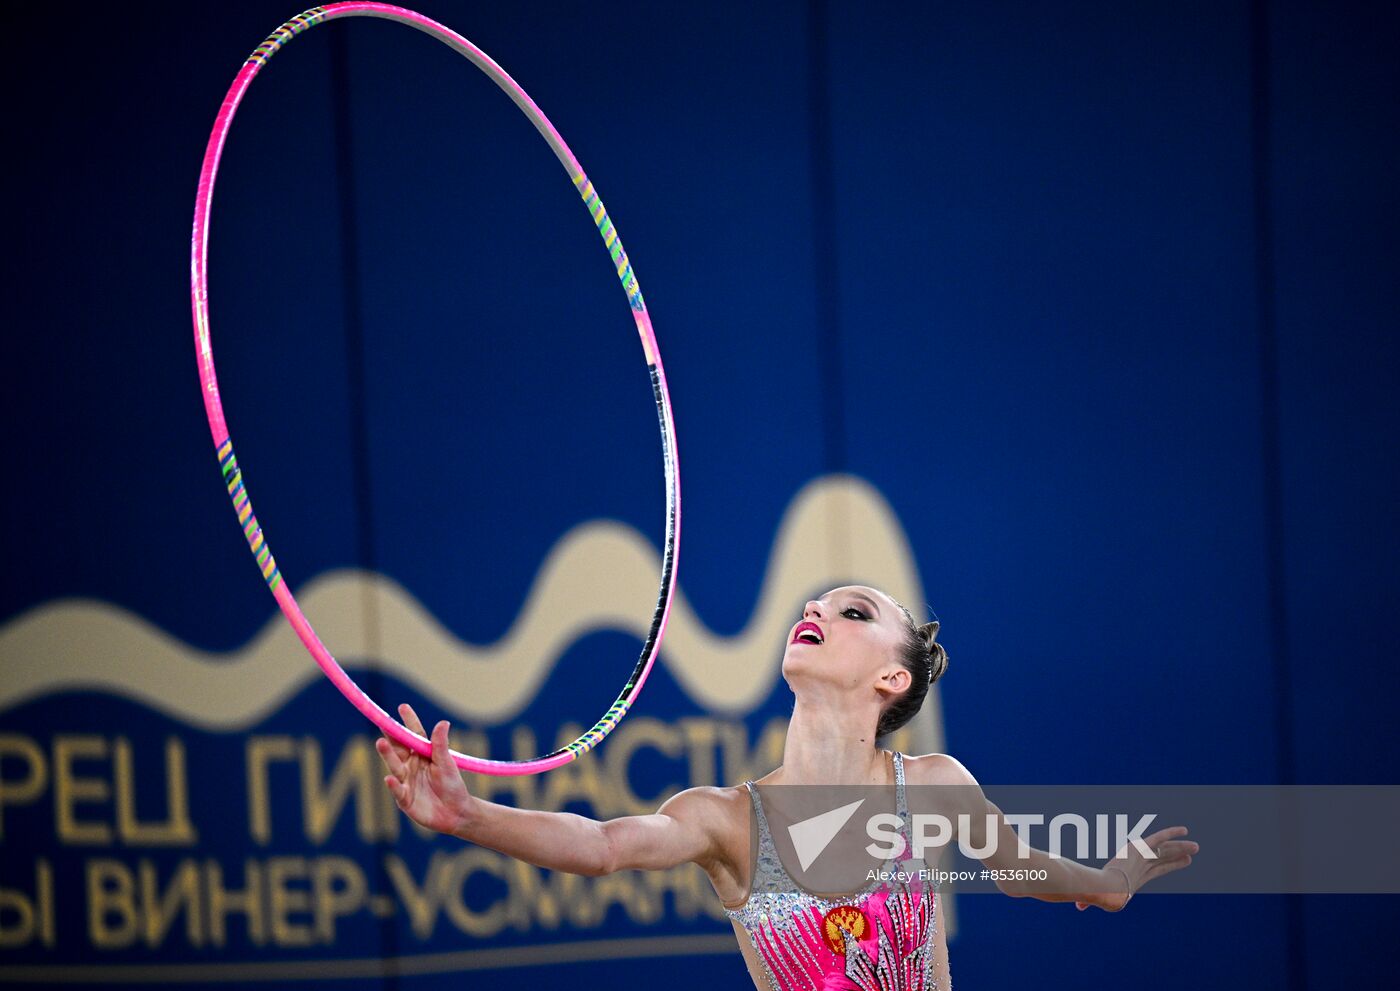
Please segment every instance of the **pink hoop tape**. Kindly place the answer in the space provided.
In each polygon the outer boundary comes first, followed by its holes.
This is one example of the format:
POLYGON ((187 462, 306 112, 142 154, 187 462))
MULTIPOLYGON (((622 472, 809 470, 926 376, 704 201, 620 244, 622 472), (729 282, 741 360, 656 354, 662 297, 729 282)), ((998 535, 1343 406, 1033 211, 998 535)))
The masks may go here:
POLYGON ((287 619, 320 668, 353 705, 391 738, 425 756, 431 752, 431 743, 393 718, 358 687, 326 648, 303 613, 280 572, 253 511, 225 421, 214 365, 208 308, 207 261, 210 210, 219 160, 235 113, 246 90, 265 63, 295 36, 325 21, 348 16, 367 16, 401 22, 431 35, 468 58, 510 96, 540 132, 568 172, 600 232, 625 291, 646 357, 660 424, 667 499, 665 547, 657 605, 642 652, 620 695, 602 718, 573 742, 552 753, 524 761, 489 760, 451 751, 455 764, 465 770, 501 776, 539 773, 566 764, 592 749, 618 724, 640 692, 659 653, 675 588, 680 522, 680 489, 674 425, 666 380, 650 318, 636 278, 617 233, 589 179, 558 132, 521 87, 488 56, 464 37, 417 12, 381 3, 347 2, 311 8, 278 28, 248 58, 224 98, 208 142, 199 179, 191 244, 191 301, 199 371, 206 412, 223 477, 239 521, 264 578, 287 619))

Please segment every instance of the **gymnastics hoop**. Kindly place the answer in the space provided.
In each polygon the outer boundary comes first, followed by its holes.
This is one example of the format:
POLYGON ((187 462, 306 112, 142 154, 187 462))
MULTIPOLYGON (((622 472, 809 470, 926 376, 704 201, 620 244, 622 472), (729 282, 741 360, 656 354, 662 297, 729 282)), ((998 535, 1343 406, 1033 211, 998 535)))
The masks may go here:
POLYGON ((660 423, 666 490, 666 539, 657 605, 639 658, 617 700, 591 728, 560 750, 527 760, 492 760, 449 751, 454 762, 460 769, 499 776, 534 774, 562 766, 592 749, 610 733, 637 698, 659 653, 674 594, 680 522, 679 470, 669 392, 651 321, 638 284, 617 233, 590 181, 558 132, 516 81, 475 45, 443 25, 412 10, 375 2, 343 2, 309 9, 276 29, 247 59, 224 98, 206 147, 196 197, 191 256, 191 295, 195 340, 204 404, 223 478, 249 546, 280 608, 320 668, 350 702, 390 738, 424 756, 431 755, 431 741, 403 726, 364 693, 323 645, 283 579, 252 509, 225 421, 213 360, 208 309, 207 256, 210 210, 219 161, 234 115, 249 85, 268 60, 291 39, 314 26, 340 17, 365 16, 397 21, 433 36, 469 59, 507 93, 540 132, 568 172, 600 232, 627 295, 646 359, 660 423))

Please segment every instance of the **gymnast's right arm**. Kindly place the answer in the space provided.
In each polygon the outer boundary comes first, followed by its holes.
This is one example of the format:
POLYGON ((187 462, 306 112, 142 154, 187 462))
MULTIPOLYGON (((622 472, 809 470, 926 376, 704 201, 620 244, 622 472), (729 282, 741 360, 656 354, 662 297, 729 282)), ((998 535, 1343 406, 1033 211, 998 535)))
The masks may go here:
MULTIPOLYGON (((715 829, 709 819, 714 812, 696 788, 675 795, 652 815, 624 817, 604 822, 573 814, 519 809, 472 797, 448 751, 448 725, 444 720, 436 725, 431 736, 433 755, 430 760, 382 736, 376 747, 390 773, 384 781, 402 811, 421 826, 454 836, 544 868, 595 877, 625 869, 659 870, 690 862, 705 864, 716 855, 715 829)), ((427 736, 413 709, 405 703, 398 709, 406 727, 427 736)))

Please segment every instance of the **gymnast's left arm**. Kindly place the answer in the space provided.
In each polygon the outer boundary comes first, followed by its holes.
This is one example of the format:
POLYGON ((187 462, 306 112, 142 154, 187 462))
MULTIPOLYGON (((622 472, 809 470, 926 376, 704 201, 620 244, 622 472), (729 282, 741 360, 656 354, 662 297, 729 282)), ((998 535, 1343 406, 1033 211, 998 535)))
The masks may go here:
POLYGON ((987 869, 1009 873, 995 883, 1002 892, 1013 897, 1030 897, 1049 902, 1075 902, 1080 910, 1092 905, 1113 912, 1120 911, 1143 885, 1156 878, 1188 866, 1200 846, 1193 841, 1180 839, 1188 833, 1185 826, 1167 827, 1141 839, 1154 856, 1147 857, 1132 843, 1128 843, 1101 869, 1025 845, 997 805, 987 799, 976 779, 959 761, 945 754, 931 754, 909 761, 911 783, 956 786, 944 794, 955 795, 952 821, 967 829, 967 835, 958 837, 974 850, 985 850, 994 836, 995 843, 981 861, 987 869), (1019 880, 1028 871, 1044 871, 1046 880, 1019 880))

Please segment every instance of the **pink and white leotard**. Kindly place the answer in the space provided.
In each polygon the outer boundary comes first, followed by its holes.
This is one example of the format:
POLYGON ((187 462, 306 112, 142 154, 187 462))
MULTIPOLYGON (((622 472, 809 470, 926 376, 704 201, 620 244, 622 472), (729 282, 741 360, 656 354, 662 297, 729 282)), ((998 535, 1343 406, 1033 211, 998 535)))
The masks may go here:
POLYGON ((919 871, 925 865, 912 857, 902 754, 895 752, 896 807, 905 844, 900 864, 893 858, 884 865, 885 872, 901 870, 912 876, 912 880, 876 881, 851 896, 829 899, 810 894, 795 884, 777 855, 755 782, 746 780, 758 827, 758 848, 749 897, 740 908, 725 908, 730 919, 747 933, 773 991, 937 991, 937 977, 932 968, 937 944, 937 885, 919 871))

